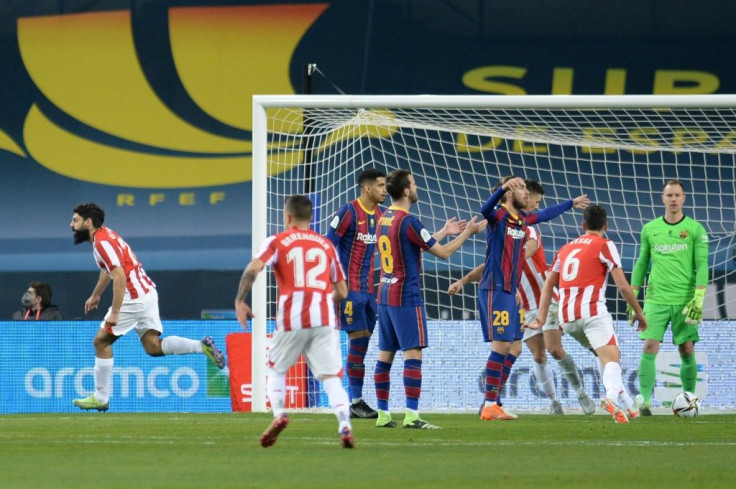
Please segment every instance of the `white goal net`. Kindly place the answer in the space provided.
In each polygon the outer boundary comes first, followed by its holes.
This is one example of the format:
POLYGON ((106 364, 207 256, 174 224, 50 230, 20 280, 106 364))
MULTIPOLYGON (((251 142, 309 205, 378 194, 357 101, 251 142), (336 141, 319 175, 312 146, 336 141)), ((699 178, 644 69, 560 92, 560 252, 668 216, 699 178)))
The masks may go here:
MULTIPOLYGON (((707 371, 713 399, 714 362, 733 362, 734 328, 728 318, 736 318, 735 213, 736 147, 736 96, 632 96, 610 97, 556 96, 497 97, 491 96, 255 96, 254 100, 253 167, 253 250, 257 249, 266 237, 281 230, 284 197, 294 193, 310 195, 315 205, 314 229, 325 234, 329 218, 340 206, 358 196, 356 177, 363 169, 410 169, 419 187, 419 202, 411 209, 429 230, 437 230, 451 217, 466 219, 477 214, 501 176, 515 175, 540 181, 545 192, 540 208, 585 193, 594 202, 605 206, 609 215, 608 237, 617 244, 628 277, 638 254, 639 234, 644 223, 663 214, 662 189, 666 179, 683 180, 687 196, 685 213, 705 225, 710 237, 710 283, 706 297, 706 325, 717 320, 718 327, 700 327, 723 352, 709 352, 707 371)), ((423 289, 430 326, 421 409, 448 410, 475 409, 482 398, 476 383, 489 350, 483 345, 477 320, 475 286, 466 286, 462 294, 451 298, 446 292, 449 284, 483 261, 485 242, 481 233, 445 262, 425 253, 423 260, 423 289)), ((275 314, 275 283, 270 272, 255 285, 252 302, 258 323, 254 323, 253 409, 266 408, 262 379, 264 334, 275 314)), ((581 233, 581 212, 573 211, 539 227, 549 263, 555 250, 581 233)), ((513 407, 516 394, 519 409, 547 406, 529 379, 522 376, 526 364, 520 360, 517 375, 505 394, 513 407)), ((624 372, 634 376, 642 343, 634 335, 622 332, 624 372)), ((365 395, 370 402, 373 391, 372 377, 377 338, 372 339, 366 364, 365 395)), ((609 287, 609 310, 622 321, 625 303, 616 299, 616 288, 609 287)), ((590 389, 595 383, 596 363, 583 350, 576 351, 578 364, 590 365, 590 389)), ((393 372, 392 406, 404 403, 399 373, 393 372)), ((736 389, 730 379, 728 398, 712 405, 733 405, 736 389)), ((320 406, 319 393, 309 393, 308 406, 320 406)), ((566 349, 574 348, 571 340, 565 340, 566 349)))

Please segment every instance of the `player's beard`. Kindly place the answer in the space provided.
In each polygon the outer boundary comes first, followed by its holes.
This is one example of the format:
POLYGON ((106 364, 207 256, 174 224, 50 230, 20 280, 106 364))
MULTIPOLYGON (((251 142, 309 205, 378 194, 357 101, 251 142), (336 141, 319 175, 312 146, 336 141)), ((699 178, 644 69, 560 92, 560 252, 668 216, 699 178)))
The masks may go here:
POLYGON ((82 229, 77 231, 73 231, 74 237, 74 244, 77 245, 84 242, 88 242, 89 240, 89 231, 85 229, 82 229))
POLYGON ((513 196, 512 201, 512 205, 518 210, 522 210, 526 208, 527 203, 520 200, 515 197, 517 196, 513 196))

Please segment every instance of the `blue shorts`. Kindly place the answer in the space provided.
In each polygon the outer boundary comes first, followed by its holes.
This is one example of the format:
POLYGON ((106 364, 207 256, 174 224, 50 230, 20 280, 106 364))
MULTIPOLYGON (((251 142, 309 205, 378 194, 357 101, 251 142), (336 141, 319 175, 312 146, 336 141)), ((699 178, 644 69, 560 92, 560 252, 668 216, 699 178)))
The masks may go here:
POLYGON ((424 304, 414 306, 394 306, 378 305, 379 333, 379 350, 393 352, 400 350, 404 351, 417 348, 424 348, 428 347, 427 336, 427 324, 424 304))
POLYGON ((522 339, 523 335, 522 327, 524 310, 519 308, 515 295, 501 290, 492 291, 484 290, 479 290, 478 297, 478 303, 480 314, 480 320, 483 336, 485 342, 496 341, 506 341, 511 342, 522 339))
POLYGON ((339 329, 347 332, 368 330, 372 333, 375 327, 377 311, 376 296, 373 294, 351 291, 346 298, 340 305, 340 325, 339 329))

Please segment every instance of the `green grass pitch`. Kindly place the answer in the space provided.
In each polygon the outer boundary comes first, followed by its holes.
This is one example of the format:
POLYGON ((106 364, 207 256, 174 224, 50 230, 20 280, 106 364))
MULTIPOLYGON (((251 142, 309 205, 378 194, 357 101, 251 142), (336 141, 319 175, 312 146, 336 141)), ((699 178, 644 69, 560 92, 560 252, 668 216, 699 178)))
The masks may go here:
POLYGON ((44 414, 0 416, 0 487, 4 489, 25 488, 75 489, 152 488, 358 488, 387 489, 488 487, 545 489, 550 488, 736 488, 736 415, 704 415, 692 420, 660 415, 638 420, 627 425, 615 425, 608 415, 551 417, 546 415, 521 415, 517 421, 484 422, 469 414, 427 414, 422 417, 443 427, 439 430, 377 429, 370 420, 354 420, 355 450, 341 449, 333 415, 291 413, 291 423, 272 448, 260 448, 259 437, 272 418, 267 414, 120 414, 109 413, 44 414))

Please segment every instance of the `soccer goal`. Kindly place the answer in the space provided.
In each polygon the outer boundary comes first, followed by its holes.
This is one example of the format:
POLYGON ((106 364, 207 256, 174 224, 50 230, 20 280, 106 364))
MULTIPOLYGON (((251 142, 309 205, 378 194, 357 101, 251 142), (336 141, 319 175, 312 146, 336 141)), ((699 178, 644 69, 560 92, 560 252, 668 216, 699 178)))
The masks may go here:
MULTIPOLYGON (((540 181, 545 191, 542 207, 585 193, 594 202, 605 206, 609 215, 608 237, 618 245, 628 277, 638 254, 639 233, 644 223, 664 213, 661 192, 666 179, 683 180, 687 196, 685 213, 704 224, 710 236, 710 284, 706 298, 706 320, 721 322, 736 317, 735 215, 736 151, 736 96, 253 96, 253 250, 269 235, 282 229, 283 198, 293 193, 309 194, 315 206, 314 229, 325 234, 329 217, 338 207, 357 196, 356 175, 366 168, 410 168, 419 186, 419 202, 411 209, 429 229, 438 229, 452 216, 463 220, 477 214, 499 178, 511 174, 540 181)), ((488 353, 477 323, 475 286, 466 286, 461 295, 451 297, 445 292, 450 284, 483 260, 486 245, 481 234, 446 261, 423 255, 423 288, 430 325, 430 347, 425 353, 422 409, 449 410, 476 409, 481 397, 477 381, 488 353)), ((261 275, 253 290, 253 410, 265 410, 265 343, 275 312, 275 281, 270 273, 261 275)), ((539 227, 549 262, 560 245, 581 234, 582 213, 575 210, 539 227)), ((512 406, 516 395, 521 409, 546 406, 521 362, 505 393, 512 406)), ((700 347, 719 362, 734 361, 733 329, 701 326, 704 347, 700 347)), ((619 322, 625 374, 635 372, 641 346, 639 339, 619 322)), ((372 373, 378 341, 374 336, 369 348, 364 391, 369 402, 373 393, 372 373)), ((582 350, 573 350, 584 373, 594 379, 598 372, 594 358, 582 350)), ((609 285, 609 306, 616 319, 623 320, 624 302, 615 302, 615 287, 609 285)), ((400 372, 394 372, 392 402, 404 403, 400 372)), ((729 385, 718 405, 736 402, 736 386, 729 385)), ((711 361, 707 373, 717 376, 711 361)))

